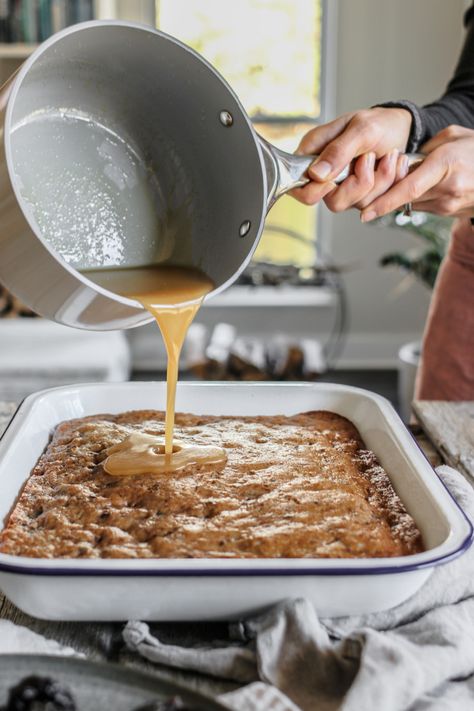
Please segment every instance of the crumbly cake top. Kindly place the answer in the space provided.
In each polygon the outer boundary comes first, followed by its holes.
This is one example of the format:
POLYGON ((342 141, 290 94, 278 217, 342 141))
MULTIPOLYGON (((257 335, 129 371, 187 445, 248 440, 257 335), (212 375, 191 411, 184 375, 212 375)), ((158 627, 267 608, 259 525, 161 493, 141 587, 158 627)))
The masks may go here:
POLYGON ((192 466, 172 474, 112 477, 102 470, 107 448, 138 430, 164 437, 164 412, 134 411, 116 415, 98 415, 64 422, 57 427, 48 446, 34 468, 0 536, 0 552, 42 558, 253 558, 265 557, 354 558, 408 555, 422 550, 421 535, 391 485, 390 480, 373 453, 365 448, 355 427, 343 417, 324 411, 302 413, 294 416, 226 417, 180 414, 176 415, 176 437, 182 441, 223 446, 229 458, 222 469, 192 466))

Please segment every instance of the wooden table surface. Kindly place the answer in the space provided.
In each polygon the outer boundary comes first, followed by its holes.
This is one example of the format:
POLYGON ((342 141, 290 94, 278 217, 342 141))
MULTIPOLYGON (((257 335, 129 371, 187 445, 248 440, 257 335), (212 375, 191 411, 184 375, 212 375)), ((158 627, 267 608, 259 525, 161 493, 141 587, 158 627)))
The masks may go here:
MULTIPOLYGON (((116 662, 143 669, 150 673, 185 684, 198 691, 209 694, 216 694, 235 688, 235 684, 205 677, 197 674, 172 670, 149 663, 128 652, 122 642, 121 633, 124 623, 99 623, 53 622, 38 620, 23 613, 11 603, 0 592, 0 617, 25 626, 45 636, 85 654, 90 659, 116 662)), ((435 466, 446 461, 468 469, 472 466, 474 451, 474 434, 473 430, 474 404, 461 403, 453 409, 453 403, 436 403, 436 419, 433 410, 418 402, 417 412, 423 425, 429 433, 432 418, 449 424, 449 438, 443 438, 441 429, 436 429, 432 441, 418 424, 411 427, 413 434, 431 462, 435 466), (470 452, 460 451, 466 441, 470 443, 470 452)), ((208 643, 217 639, 227 640, 227 625, 223 623, 152 623, 150 628, 163 642, 188 646, 208 643)), ((4 431, 16 409, 16 403, 0 402, 0 435, 4 431)))
POLYGON ((420 424, 429 435, 432 442, 445 462, 462 473, 470 482, 474 485, 474 402, 450 402, 428 401, 416 401, 413 405, 414 412, 420 424))

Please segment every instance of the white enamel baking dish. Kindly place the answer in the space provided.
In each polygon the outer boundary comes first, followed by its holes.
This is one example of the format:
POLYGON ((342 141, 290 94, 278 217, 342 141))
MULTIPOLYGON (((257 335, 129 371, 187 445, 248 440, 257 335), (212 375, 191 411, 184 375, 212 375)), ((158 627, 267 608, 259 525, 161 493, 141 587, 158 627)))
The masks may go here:
MULTIPOLYGON (((347 386, 324 384, 252 384, 180 383, 178 389, 177 410, 201 414, 252 415, 292 414, 315 409, 327 409, 349 418, 358 428, 367 446, 374 450, 390 476, 395 489, 422 531, 426 551, 409 557, 349 560, 301 559, 179 559, 131 560, 33 559, 0 554, 0 589, 22 610, 40 618, 62 620, 203 620, 228 619, 254 612, 289 597, 307 597, 322 616, 337 616, 385 610, 406 600, 427 580, 434 566, 445 563, 464 552, 472 542, 472 526, 439 479, 387 400, 370 392, 347 386)), ((35 393, 23 402, 0 442, 0 521, 4 521, 33 465, 44 449, 54 427, 63 420, 93 414, 147 408, 164 409, 165 383, 134 382, 121 384, 96 384, 62 387, 35 393)))

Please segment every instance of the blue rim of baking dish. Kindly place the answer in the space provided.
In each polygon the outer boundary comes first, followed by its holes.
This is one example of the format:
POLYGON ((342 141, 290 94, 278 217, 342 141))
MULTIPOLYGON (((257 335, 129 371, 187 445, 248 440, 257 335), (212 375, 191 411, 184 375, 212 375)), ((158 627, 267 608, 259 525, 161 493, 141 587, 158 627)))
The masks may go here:
MULTIPOLYGON (((246 568, 230 568, 226 569, 209 567, 197 570, 180 568, 171 568, 158 570, 148 569, 131 569, 68 568, 41 567, 41 565, 24 567, 20 564, 0 562, 0 572, 15 574, 68 577, 176 577, 243 577, 334 576, 385 575, 419 571, 425 569, 448 563, 459 557, 469 549, 474 540, 474 531, 472 523, 459 505, 434 469, 433 473, 439 480, 458 509, 468 527, 468 534, 454 550, 424 561, 412 563, 407 562, 397 566, 380 566, 352 568, 342 566, 332 569, 315 567, 311 568, 266 568, 262 569, 246 568)), ((63 561, 70 561, 74 559, 64 557, 63 561)), ((38 559, 26 558, 30 561, 38 559)))
MULTIPOLYGON (((155 570, 151 569, 111 569, 84 567, 79 568, 71 567, 65 568, 45 567, 40 564, 33 566, 26 566, 15 563, 2 562, 1 557, 15 557, 0 553, 0 573, 62 577, 232 577, 286 577, 331 576, 386 575, 413 572, 446 564, 458 558, 468 550, 474 541, 474 526, 469 518, 431 464, 428 458, 409 429, 405 428, 418 450, 427 462, 433 475, 437 478, 467 525, 467 534, 455 549, 426 560, 411 563, 407 561, 413 556, 395 557, 389 560, 408 560, 400 565, 386 565, 354 568, 342 566, 331 569, 318 567, 290 568, 221 568, 212 567, 199 569, 172 568, 155 570)), ((19 404, 4 431, 0 436, 0 442, 12 424, 25 399, 25 397, 19 404)), ((43 559, 24 558, 28 560, 51 560, 43 559)), ((76 559, 65 558, 61 561, 71 561, 76 559)), ((128 559, 139 563, 141 559, 128 559)), ((171 559, 176 562, 181 559, 171 559)))
MULTIPOLYGON (((205 568, 197 570, 187 569, 164 569, 160 570, 146 569, 128 570, 124 569, 62 568, 26 567, 18 565, 0 562, 0 573, 5 573, 38 576, 70 577, 286 577, 331 576, 335 577, 344 576, 362 576, 398 574, 417 571, 448 563, 457 558, 469 549, 473 540, 473 530, 472 526, 468 520, 470 530, 469 534, 461 543, 458 548, 444 555, 436 557, 426 561, 392 567, 385 566, 366 568, 347 568, 343 567, 331 569, 323 568, 270 568, 264 569, 242 568, 227 569, 217 568, 205 568)), ((65 561, 73 559, 61 559, 65 561)))

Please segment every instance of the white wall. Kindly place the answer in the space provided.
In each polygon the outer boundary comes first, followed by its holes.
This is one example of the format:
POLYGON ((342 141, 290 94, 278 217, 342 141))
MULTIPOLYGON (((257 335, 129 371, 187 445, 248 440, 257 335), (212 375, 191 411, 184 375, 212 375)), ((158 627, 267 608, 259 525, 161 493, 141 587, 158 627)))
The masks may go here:
MULTIPOLYGON (((336 114, 392 99, 405 98, 421 103, 431 101, 442 93, 456 63, 463 36, 462 17, 465 6, 464 0, 338 0, 338 50, 336 114)), ((398 344, 417 336, 422 331, 429 295, 421 285, 416 284, 399 296, 394 293, 401 278, 400 273, 380 269, 377 264, 380 254, 417 243, 403 231, 386 229, 360 224, 357 211, 333 216, 323 222, 330 229, 333 256, 338 262, 358 265, 347 277, 352 323, 346 356, 349 361, 360 356, 369 358, 372 352, 380 363, 394 356, 398 344)))

